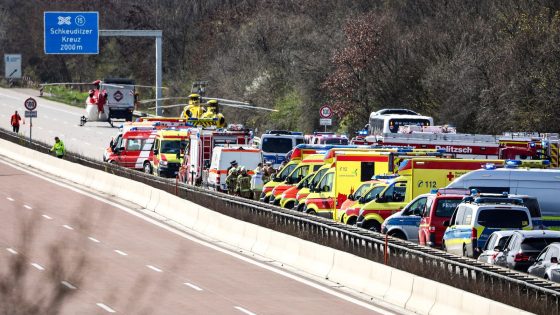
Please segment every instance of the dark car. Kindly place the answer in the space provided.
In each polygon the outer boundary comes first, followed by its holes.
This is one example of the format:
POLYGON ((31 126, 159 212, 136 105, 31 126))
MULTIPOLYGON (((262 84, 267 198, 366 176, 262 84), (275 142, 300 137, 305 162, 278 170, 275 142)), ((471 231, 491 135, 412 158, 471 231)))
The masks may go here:
POLYGON ((496 264, 520 271, 526 272, 545 247, 555 242, 560 242, 560 231, 542 230, 524 231, 526 230, 519 230, 514 232, 506 244, 499 257, 496 258, 496 264))
POLYGON ((540 254, 537 258, 535 262, 528 270, 530 274, 556 282, 560 282, 560 265, 558 264, 558 260, 560 256, 560 243, 552 243, 545 248, 540 254))

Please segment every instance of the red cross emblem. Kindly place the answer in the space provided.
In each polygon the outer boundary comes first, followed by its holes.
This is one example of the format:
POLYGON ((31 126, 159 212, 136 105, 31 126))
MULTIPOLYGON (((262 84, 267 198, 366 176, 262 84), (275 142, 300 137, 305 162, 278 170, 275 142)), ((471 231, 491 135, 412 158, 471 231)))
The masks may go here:
POLYGON ((450 182, 451 181, 452 181, 455 176, 451 171, 450 171, 448 175, 446 176, 450 182))

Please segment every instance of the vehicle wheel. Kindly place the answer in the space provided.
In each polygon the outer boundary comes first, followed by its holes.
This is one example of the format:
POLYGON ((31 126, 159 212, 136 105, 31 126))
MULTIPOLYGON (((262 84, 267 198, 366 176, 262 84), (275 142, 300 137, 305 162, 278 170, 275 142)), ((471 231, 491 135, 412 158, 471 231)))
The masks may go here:
POLYGON ((367 221, 365 225, 362 227, 364 228, 371 231, 380 233, 379 232, 381 231, 381 226, 378 221, 372 220, 371 221, 367 221))
POLYGON ((297 211, 302 212, 303 212, 305 204, 298 204, 297 211))
POLYGON ((317 215, 316 211, 312 210, 309 210, 305 212, 308 214, 313 215, 317 215))
POLYGON ((288 209, 292 209, 294 206, 294 202, 292 201, 287 202, 284 206, 284 208, 288 209))
POLYGON ((464 257, 468 257, 468 254, 466 245, 465 244, 463 245, 462 256, 464 257))
POLYGON ((357 217, 353 216, 349 218, 346 223, 348 225, 355 225, 357 220, 357 217))
POLYGON ((144 168, 144 173, 148 174, 152 174, 152 167, 150 163, 149 162, 145 162, 144 165, 143 170, 144 168))
POLYGON ((269 196, 265 196, 263 202, 265 203, 269 203, 269 196))
POLYGON ((405 234, 403 232, 399 231, 393 231, 395 232, 390 232, 389 235, 390 236, 401 239, 406 240, 407 240, 407 238, 405 234))
POLYGON ((108 160, 107 162, 112 165, 116 165, 116 161, 114 160, 108 160))
POLYGON ((446 252, 447 252, 447 249, 444 241, 442 241, 441 249, 446 252))
POLYGON ((279 206, 280 204, 280 199, 275 199, 272 204, 276 206, 279 206))

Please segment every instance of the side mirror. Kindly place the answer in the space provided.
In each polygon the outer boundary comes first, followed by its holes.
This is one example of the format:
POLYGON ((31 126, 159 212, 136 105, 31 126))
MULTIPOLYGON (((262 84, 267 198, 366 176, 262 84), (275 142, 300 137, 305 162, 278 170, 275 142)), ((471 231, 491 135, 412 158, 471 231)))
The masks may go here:
POLYGON ((354 195, 353 194, 349 194, 347 197, 347 199, 351 200, 352 201, 356 200, 354 199, 354 195))
POLYGON ((449 227, 450 226, 450 222, 451 221, 447 220, 443 222, 443 224, 445 227, 449 227))
POLYGON ((292 184, 293 182, 292 183, 292 178, 291 177, 287 177, 286 179, 286 183, 288 184, 292 184))
POLYGON ((154 149, 153 152, 154 155, 158 155, 159 154, 159 150, 158 149, 154 149))
POLYGON ((501 252, 502 250, 503 249, 499 246, 495 246, 497 247, 494 247, 494 251, 497 252, 501 252))
POLYGON ((315 191, 315 187, 314 186, 310 186, 309 189, 311 193, 314 193, 315 191))
POLYGON ((380 195, 378 193, 375 197, 375 200, 378 202, 385 202, 385 200, 386 200, 384 195, 380 195))
POLYGON ((331 186, 325 185, 323 188, 323 192, 329 192, 331 190, 330 187, 331 186))
POLYGON ((551 257, 550 262, 553 263, 557 264, 558 262, 558 258, 556 257, 551 257))

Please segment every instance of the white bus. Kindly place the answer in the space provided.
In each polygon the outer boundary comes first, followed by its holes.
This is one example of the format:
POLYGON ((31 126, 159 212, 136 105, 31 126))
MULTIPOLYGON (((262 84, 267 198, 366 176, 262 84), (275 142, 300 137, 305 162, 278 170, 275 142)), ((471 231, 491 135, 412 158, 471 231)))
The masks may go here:
POLYGON ((369 119, 368 132, 369 135, 381 136, 388 133, 397 133, 400 126, 410 125, 423 126, 433 126, 433 118, 428 116, 423 116, 411 110, 405 109, 384 109, 376 112, 372 112, 369 119))

